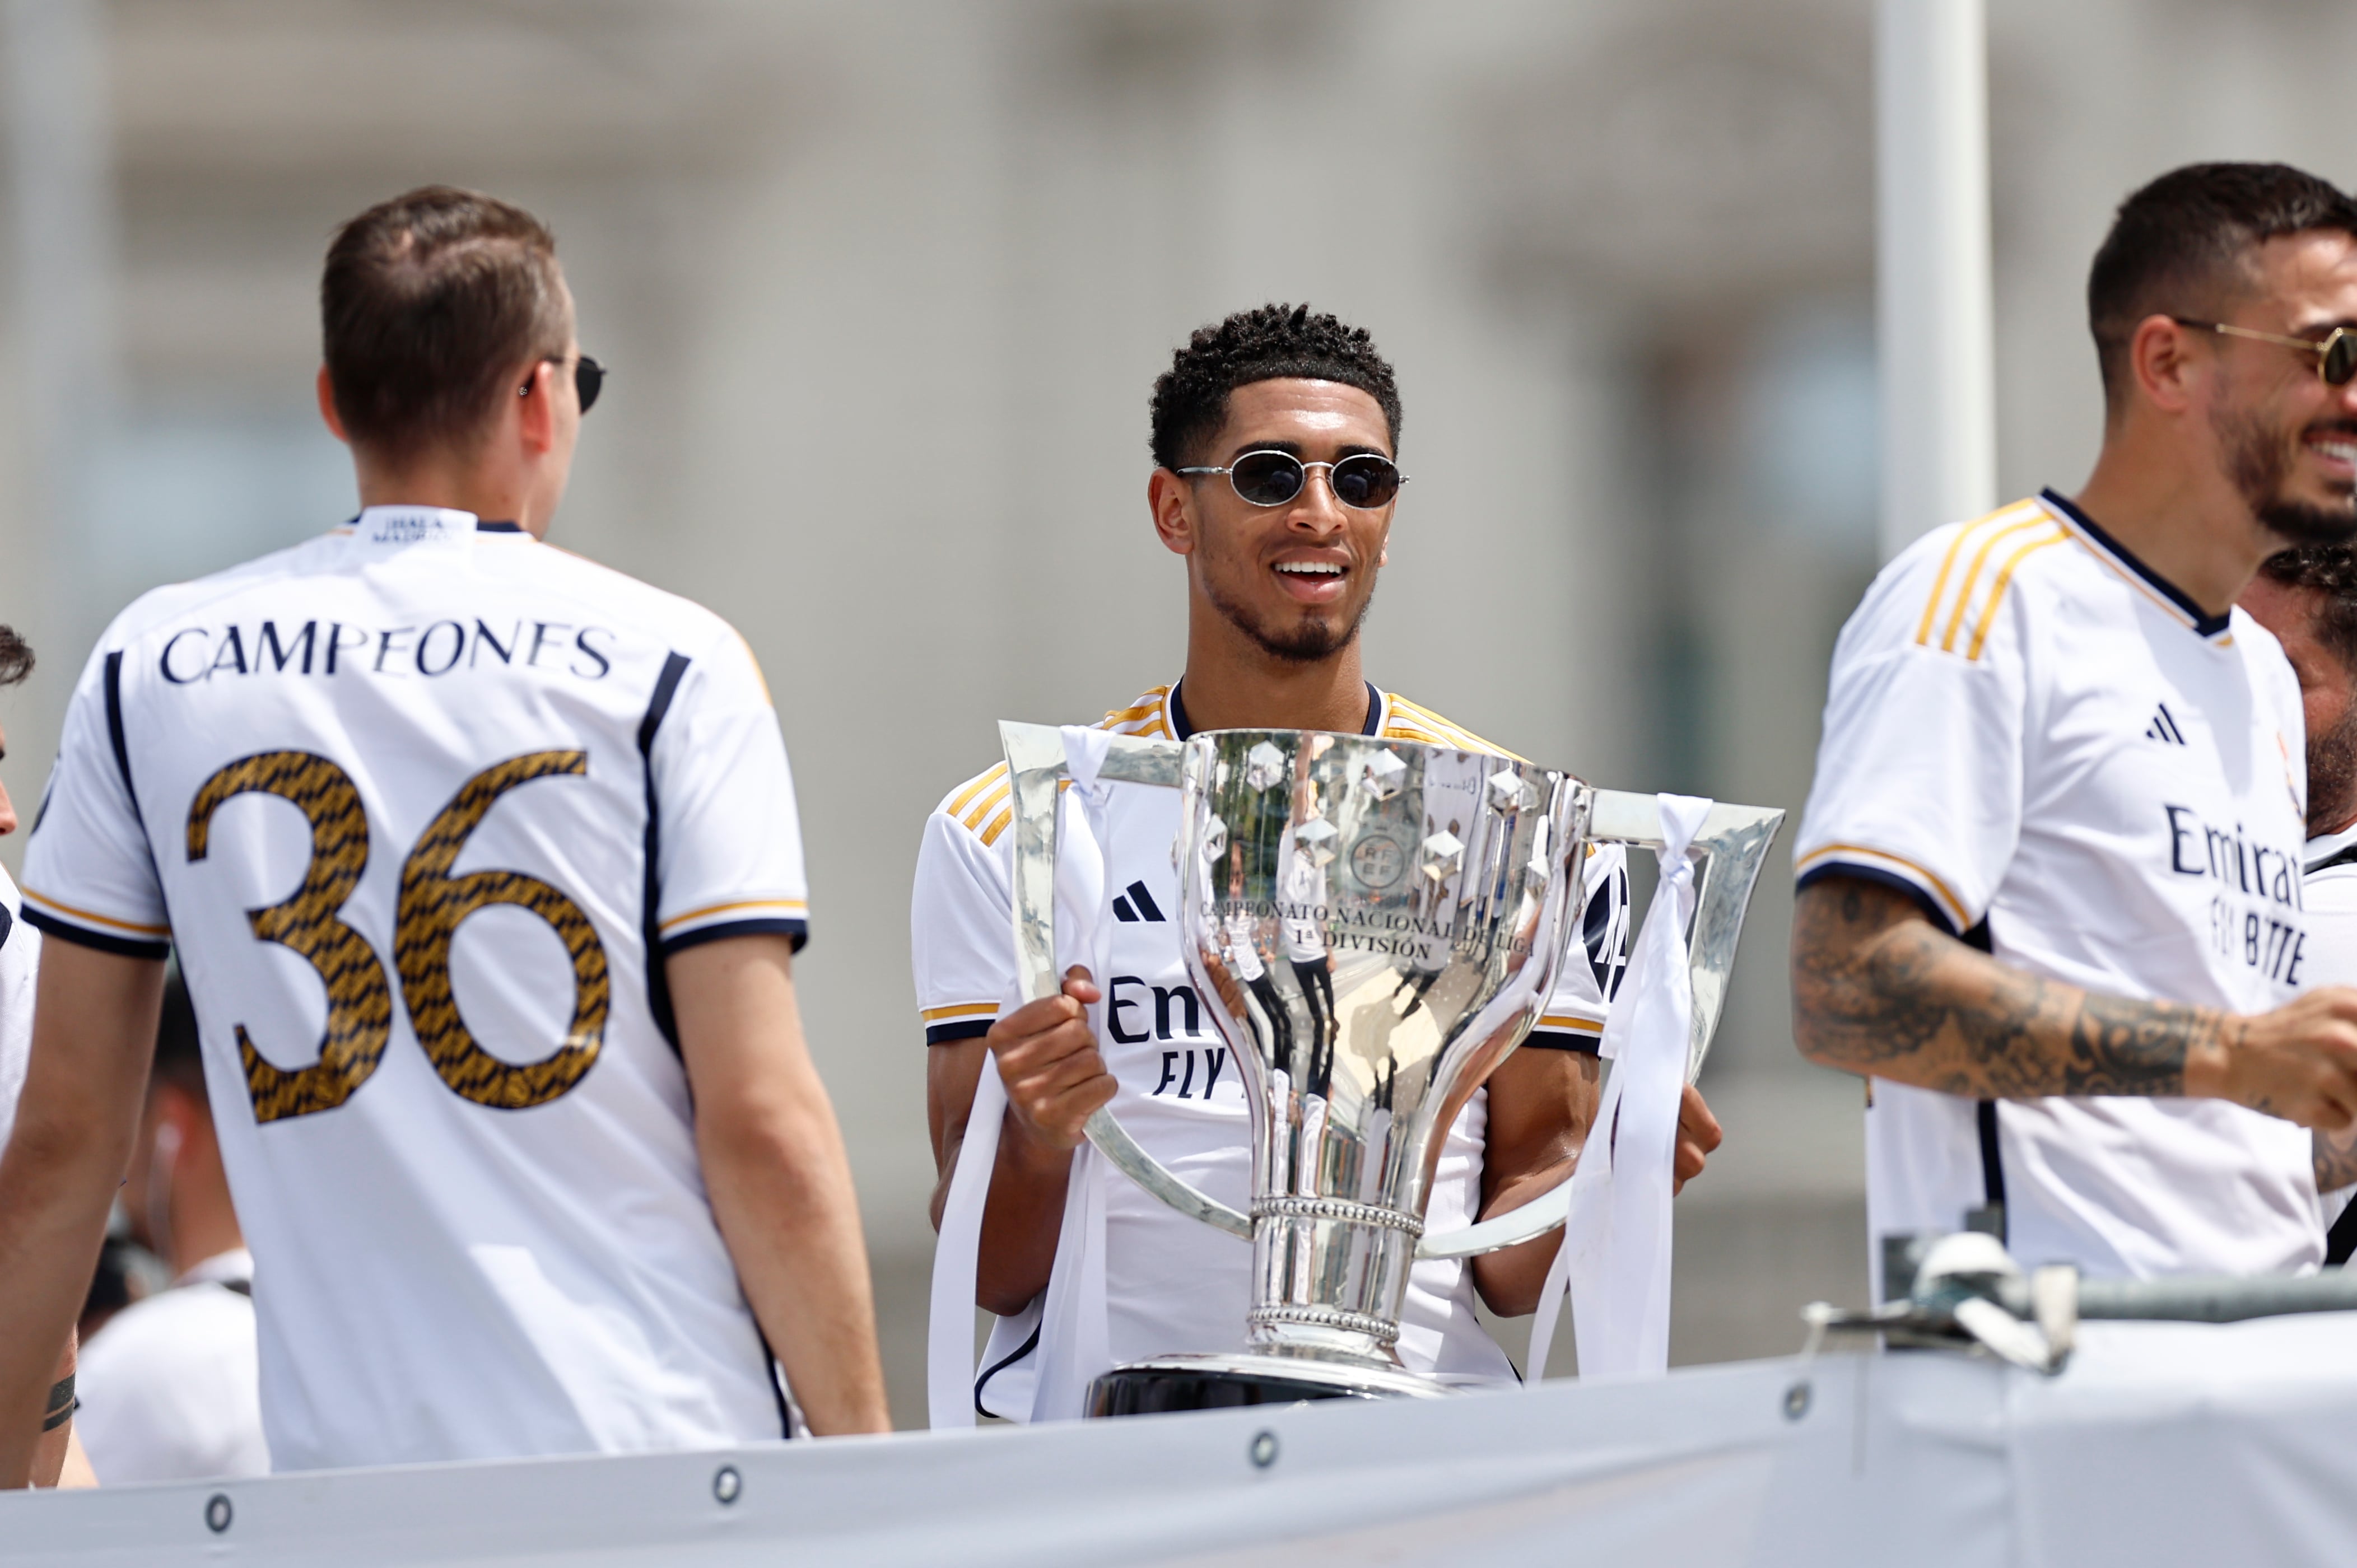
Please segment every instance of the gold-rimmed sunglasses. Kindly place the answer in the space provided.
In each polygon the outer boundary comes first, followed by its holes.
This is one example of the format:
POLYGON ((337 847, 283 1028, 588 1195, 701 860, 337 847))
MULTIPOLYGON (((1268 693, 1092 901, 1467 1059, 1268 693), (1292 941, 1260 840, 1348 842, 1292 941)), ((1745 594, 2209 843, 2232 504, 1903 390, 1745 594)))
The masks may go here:
POLYGON ((2179 326, 2298 349, 2317 355, 2319 377, 2325 384, 2336 387, 2347 384, 2357 372, 2357 329, 2337 326, 2323 338, 2312 339, 2272 333, 2225 324, 2173 317, 2169 318, 2179 326))

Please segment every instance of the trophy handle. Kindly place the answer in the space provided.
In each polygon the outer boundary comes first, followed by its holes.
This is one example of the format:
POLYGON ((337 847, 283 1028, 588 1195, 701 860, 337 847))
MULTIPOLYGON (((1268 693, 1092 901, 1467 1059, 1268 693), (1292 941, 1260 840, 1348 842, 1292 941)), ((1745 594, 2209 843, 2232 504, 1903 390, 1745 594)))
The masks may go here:
MULTIPOLYGON (((1060 791, 1069 778, 1061 732, 1054 726, 1001 721, 1000 728, 1014 807, 1013 927, 1021 991, 1028 1001, 1056 995, 1061 988, 1055 960, 1055 866, 1060 791)), ((1248 1240, 1254 1229, 1246 1216, 1210 1197, 1171 1173, 1137 1144, 1106 1105, 1093 1112, 1084 1126, 1085 1136, 1103 1156, 1151 1195, 1185 1215, 1248 1240)), ((1176 743, 1115 735, 1100 772, 1104 779, 1178 789, 1183 747, 1176 743)))
MULTIPOLYGON (((1713 804, 1689 852, 1704 857, 1688 947, 1693 1004, 1686 1081, 1697 1078, 1722 1015, 1742 923, 1758 876, 1786 812, 1781 810, 1721 803, 1713 804)), ((1569 1209, 1569 1180, 1501 1215, 1448 1232, 1423 1237, 1415 1251, 1418 1259, 1471 1257, 1515 1245, 1563 1226, 1569 1209)), ((1634 792, 1598 789, 1591 796, 1587 840, 1657 847, 1663 842, 1657 797, 1634 792)))

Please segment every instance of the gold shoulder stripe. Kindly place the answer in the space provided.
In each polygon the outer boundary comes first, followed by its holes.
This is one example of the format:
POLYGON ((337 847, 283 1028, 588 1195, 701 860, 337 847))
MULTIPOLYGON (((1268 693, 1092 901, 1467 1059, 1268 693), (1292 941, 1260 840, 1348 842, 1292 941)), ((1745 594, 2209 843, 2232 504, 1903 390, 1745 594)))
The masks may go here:
POLYGON ((1006 770, 1004 761, 994 765, 972 780, 952 797, 944 812, 952 816, 961 816, 975 797, 993 783, 1005 776, 1006 770))
POLYGON ((1515 761, 1526 760, 1516 754, 1494 744, 1428 709, 1394 693, 1390 698, 1392 712, 1383 732, 1387 737, 1415 740, 1501 757, 1515 761))
POLYGON ((1940 645, 1943 651, 1953 652, 1966 611, 1990 554, 2000 542, 2013 535, 2050 521, 2041 510, 2037 515, 1991 530, 1984 536, 1960 585, 1940 645))
POLYGON ((1915 641, 1921 646, 1928 646, 1938 608, 1943 598, 1955 563, 1969 538, 1989 525, 2018 518, 2026 508, 2043 511, 2034 501, 2024 500, 1997 510, 1959 529, 1951 542, 1924 607, 1915 641))
POLYGON ((2029 554, 2070 539, 2069 533, 2058 526, 2051 534, 2033 539, 2016 549, 2001 568, 1993 585, 1987 600, 1977 618, 1975 632, 1965 655, 1968 661, 1977 661, 2008 585, 2018 566, 2029 554))
POLYGON ((996 787, 983 797, 981 800, 960 819, 968 829, 976 829, 1011 796, 1011 779, 1003 779, 996 787))
POLYGON ((1109 711, 1098 727, 1108 727, 1128 722, 1158 716, 1170 687, 1166 685, 1150 689, 1126 708, 1109 711))
MULTIPOLYGON (((1003 761, 994 766, 959 789, 943 809, 970 831, 975 832, 985 847, 992 845, 1012 822, 1011 782, 1003 761)), ((1165 714, 1165 699, 1170 688, 1166 685, 1151 688, 1129 707, 1109 711, 1093 727, 1123 734, 1168 737, 1165 714)))

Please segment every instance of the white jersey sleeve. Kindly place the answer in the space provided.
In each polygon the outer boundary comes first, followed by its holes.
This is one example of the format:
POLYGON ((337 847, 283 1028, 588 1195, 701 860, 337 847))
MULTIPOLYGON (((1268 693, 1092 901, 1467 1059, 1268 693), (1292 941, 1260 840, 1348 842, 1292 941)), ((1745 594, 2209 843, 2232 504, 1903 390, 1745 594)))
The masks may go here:
POLYGON ((1835 650, 1814 779, 1794 850, 1800 886, 1835 874, 1884 882, 1907 893, 1954 935, 1980 923, 2018 843, 2023 813, 2023 748, 2029 693, 2020 622, 2021 595, 2007 595, 2009 551, 2043 547, 2052 525, 2018 543, 1982 529, 1969 562, 1957 561, 1967 530, 1952 526, 1927 536, 1884 569, 1841 633, 1835 650))
POLYGON ((153 852, 140 811, 121 718, 122 653, 106 651, 118 643, 117 631, 111 628, 83 672, 70 703, 60 749, 27 845, 22 892, 26 918, 45 933, 124 955, 161 958, 168 951, 170 929, 153 852))
POLYGON ((958 804, 975 786, 963 786, 930 816, 923 832, 911 906, 912 958, 919 1008, 929 1046, 985 1035, 1017 983, 1013 955, 1011 889, 1006 861, 996 847, 1000 833, 1013 831, 1003 822, 994 833, 988 811, 975 826, 967 822, 991 795, 994 774, 1003 783, 1003 768, 984 775, 972 800, 958 804))
POLYGON ((1539 1048, 1566 1049, 1594 1055, 1598 1050, 1606 1015, 1626 965, 1631 919, 1626 847, 1615 843, 1588 845, 1581 908, 1573 922, 1554 990, 1525 1044, 1539 1048))
POLYGON ((29 1061, 32 1015, 37 982, 40 933, 21 918, 20 897, 4 867, 0 869, 0 1148, 5 1148, 29 1061))
POLYGON ((649 902, 657 929, 649 947, 665 956, 707 940, 764 932, 786 934, 798 950, 807 935, 807 883, 791 776, 776 714, 752 653, 732 631, 692 660, 674 654, 663 672, 640 744, 645 746, 656 844, 649 861, 661 883, 649 902))

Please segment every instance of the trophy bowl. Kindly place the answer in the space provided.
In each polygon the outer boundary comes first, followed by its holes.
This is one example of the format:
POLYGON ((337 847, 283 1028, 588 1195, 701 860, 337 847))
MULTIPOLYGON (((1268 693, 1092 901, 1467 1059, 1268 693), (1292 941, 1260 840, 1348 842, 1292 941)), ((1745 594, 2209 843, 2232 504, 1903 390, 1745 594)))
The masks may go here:
MULTIPOLYGON (((1461 1110, 1540 1015, 1571 942, 1590 842, 1659 842, 1655 798, 1595 790, 1571 775, 1493 754, 1327 731, 1233 730, 1199 734, 1181 744, 1113 737, 1098 777, 1180 790, 1178 922, 1189 976, 1243 1074, 1253 1159, 1249 1214, 1238 1214, 1173 1176, 1132 1140, 1107 1109, 1091 1118, 1089 1138, 1114 1165, 1179 1210, 1252 1240, 1252 1288, 1241 1352, 1172 1354, 1114 1369, 1091 1385, 1088 1412, 1105 1415, 1337 1397, 1432 1397, 1450 1389, 1404 1367, 1395 1349, 1411 1266, 1421 1257, 1464 1257, 1527 1240, 1563 1222, 1566 1187, 1446 1238, 1426 1235, 1425 1211, 1444 1141, 1461 1110)), ((1015 939, 1028 995, 1054 993, 1053 886, 1058 787, 1066 772, 1060 730, 1003 724, 1016 803, 1015 939)), ((1695 844, 1711 858, 1698 899, 1694 944, 1696 1039, 1690 1073, 1715 1025, 1741 912, 1781 812, 1717 805, 1695 844)))

